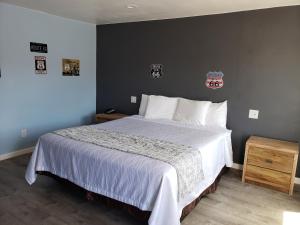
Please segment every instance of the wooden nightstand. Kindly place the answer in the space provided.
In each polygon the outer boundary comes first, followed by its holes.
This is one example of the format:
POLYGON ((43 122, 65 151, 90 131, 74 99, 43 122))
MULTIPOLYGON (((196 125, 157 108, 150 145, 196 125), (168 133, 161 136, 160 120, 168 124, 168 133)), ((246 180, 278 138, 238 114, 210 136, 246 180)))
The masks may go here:
POLYGON ((247 182, 253 183, 288 193, 291 195, 293 194, 293 189, 299 151, 299 145, 296 143, 265 138, 252 136, 247 140, 246 147, 244 162, 243 174, 242 181, 247 182))
POLYGON ((102 113, 100 114, 96 114, 96 123, 101 123, 114 120, 120 119, 128 116, 129 115, 119 113, 115 113, 109 114, 102 113))

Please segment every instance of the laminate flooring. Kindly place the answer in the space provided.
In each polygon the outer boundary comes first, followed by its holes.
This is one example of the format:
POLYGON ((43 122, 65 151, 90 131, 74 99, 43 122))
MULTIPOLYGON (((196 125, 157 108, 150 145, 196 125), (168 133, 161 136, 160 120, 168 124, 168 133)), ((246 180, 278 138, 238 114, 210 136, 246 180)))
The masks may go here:
MULTIPOLYGON (((36 183, 29 187, 24 178, 25 170, 31 155, 25 155, 0 162, 0 225, 145 225, 119 209, 108 207, 99 202, 90 202, 85 199, 85 193, 81 189, 45 176, 39 176, 36 183)), ((289 225, 300 224, 300 187, 296 186, 293 196, 253 185, 249 184, 243 184, 241 181, 241 172, 233 169, 223 176, 216 192, 208 195, 202 199, 198 205, 183 221, 181 225, 289 225), (283 217, 290 219, 290 212, 294 212, 291 215, 295 217, 290 223, 283 223, 283 217)))

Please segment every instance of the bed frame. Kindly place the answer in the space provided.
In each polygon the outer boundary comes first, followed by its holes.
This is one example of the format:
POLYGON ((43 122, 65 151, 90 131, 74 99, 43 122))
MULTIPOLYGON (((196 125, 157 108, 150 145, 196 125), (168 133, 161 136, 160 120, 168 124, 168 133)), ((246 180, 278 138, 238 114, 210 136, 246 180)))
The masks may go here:
MULTIPOLYGON (((42 175, 44 175, 52 177, 61 182, 67 183, 78 187, 86 192, 86 196, 87 200, 92 201, 97 201, 101 202, 110 207, 115 208, 120 208, 126 211, 131 215, 142 222, 146 222, 149 218, 151 213, 150 211, 143 211, 134 206, 121 202, 99 194, 88 191, 80 187, 65 179, 59 177, 49 172, 43 171, 38 171, 35 173, 42 175)), ((227 172, 229 168, 225 167, 224 166, 213 183, 206 189, 192 202, 183 208, 182 213, 180 220, 181 221, 194 209, 203 197, 207 195, 216 191, 217 187, 222 175, 226 172, 227 172)))

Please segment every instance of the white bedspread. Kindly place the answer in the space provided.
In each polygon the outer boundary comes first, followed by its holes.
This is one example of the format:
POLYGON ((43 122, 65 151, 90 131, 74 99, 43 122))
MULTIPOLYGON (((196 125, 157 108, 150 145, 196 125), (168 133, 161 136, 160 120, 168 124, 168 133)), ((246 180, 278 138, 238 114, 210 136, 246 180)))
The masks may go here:
POLYGON ((178 122, 162 120, 147 120, 140 116, 133 116, 114 121, 97 125, 105 129, 170 141, 175 143, 188 145, 200 150, 202 155, 204 178, 193 192, 178 202, 177 196, 178 192, 177 176, 176 171, 172 166, 164 162, 153 159, 143 156, 105 148, 96 145, 80 142, 62 137, 51 133, 41 136, 32 155, 31 159, 26 172, 26 179, 29 184, 33 184, 37 178, 36 171, 47 171, 66 179, 88 190, 135 206, 142 210, 152 211, 149 221, 149 225, 180 225, 181 210, 192 201, 213 182, 224 165, 232 167, 231 131, 226 129, 220 128, 196 127, 179 124, 178 122))

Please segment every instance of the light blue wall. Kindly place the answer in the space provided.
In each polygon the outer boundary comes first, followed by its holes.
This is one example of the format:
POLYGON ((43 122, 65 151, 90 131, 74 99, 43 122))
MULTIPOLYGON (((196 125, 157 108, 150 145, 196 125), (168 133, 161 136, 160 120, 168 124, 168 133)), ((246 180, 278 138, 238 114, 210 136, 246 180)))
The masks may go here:
POLYGON ((51 15, 6 4, 0 3, 0 64, 2 75, 0 79, 0 154, 11 152, 23 148, 33 146, 40 135, 56 129, 82 124, 90 123, 96 109, 96 25, 88 24, 51 15), (62 58, 69 58, 80 59, 80 77, 62 77, 62 58), (43 55, 47 57, 47 66, 48 74, 43 76, 34 74, 34 55, 43 55), (29 46, 30 42, 48 43, 48 54, 30 53, 29 46), (21 128, 28 128, 28 138, 21 138, 20 132, 21 128))

